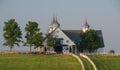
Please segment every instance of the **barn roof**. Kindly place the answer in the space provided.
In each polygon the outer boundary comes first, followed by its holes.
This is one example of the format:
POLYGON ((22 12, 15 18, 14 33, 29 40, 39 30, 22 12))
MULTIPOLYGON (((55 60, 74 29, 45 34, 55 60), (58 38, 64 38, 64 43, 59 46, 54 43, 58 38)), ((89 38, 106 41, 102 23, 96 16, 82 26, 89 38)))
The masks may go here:
MULTIPOLYGON (((61 30, 77 45, 79 44, 80 40, 80 32, 81 34, 82 30, 61 30)), ((101 46, 102 47, 104 47, 104 44, 102 32, 101 30, 96 30, 97 33, 100 38, 101 46)))

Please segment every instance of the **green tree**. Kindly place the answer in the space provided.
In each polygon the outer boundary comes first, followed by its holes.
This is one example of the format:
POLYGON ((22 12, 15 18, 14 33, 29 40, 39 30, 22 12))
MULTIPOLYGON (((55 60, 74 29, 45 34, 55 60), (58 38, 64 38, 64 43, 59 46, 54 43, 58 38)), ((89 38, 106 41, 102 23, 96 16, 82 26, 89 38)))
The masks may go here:
POLYGON ((60 46, 61 44, 60 43, 60 39, 55 36, 54 36, 50 34, 48 34, 47 37, 47 41, 46 41, 49 51, 51 47, 53 47, 55 52, 57 53, 61 53, 62 51, 62 46, 60 46))
POLYGON ((47 34, 46 36, 47 38, 47 42, 46 40, 47 46, 51 47, 55 47, 54 46, 56 40, 57 39, 50 34, 47 34))
POLYGON ((14 46, 15 45, 19 46, 19 42, 21 42, 22 35, 21 37, 22 33, 20 29, 20 27, 19 27, 17 22, 15 22, 15 19, 11 19, 6 22, 3 23, 5 24, 3 29, 4 33, 3 36, 6 41, 3 45, 8 46, 10 47, 10 51, 12 51, 12 49, 14 46))
POLYGON ((83 52, 83 50, 88 50, 89 52, 93 52, 99 48, 100 48, 100 39, 96 32, 97 31, 90 29, 92 30, 89 30, 85 32, 80 33, 81 40, 80 41, 80 50, 81 48, 83 52))
POLYGON ((36 32, 33 38, 33 43, 36 49, 38 46, 41 46, 43 42, 42 32, 38 32, 37 34, 36 32))
POLYGON ((113 50, 111 50, 108 52, 114 54, 116 52, 113 50))
POLYGON ((26 36, 25 34, 26 41, 24 45, 30 47, 30 53, 32 49, 32 46, 36 46, 35 47, 42 45, 42 33, 41 33, 39 28, 38 27, 38 23, 37 22, 29 21, 28 20, 28 25, 27 23, 25 29, 26 33, 26 36))

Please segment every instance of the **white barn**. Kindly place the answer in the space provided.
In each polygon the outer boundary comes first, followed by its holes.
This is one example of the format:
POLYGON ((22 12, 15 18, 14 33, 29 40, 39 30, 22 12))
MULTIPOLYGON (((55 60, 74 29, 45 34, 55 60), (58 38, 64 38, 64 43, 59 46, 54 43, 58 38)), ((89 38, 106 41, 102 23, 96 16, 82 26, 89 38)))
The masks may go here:
MULTIPOLYGON (((84 32, 88 30, 89 30, 90 26, 88 25, 87 21, 87 19, 84 25, 83 26, 82 30, 62 30, 59 23, 58 24, 57 18, 56 20, 54 16, 53 19, 50 25, 49 24, 49 29, 48 33, 49 33, 53 36, 58 37, 56 38, 60 39, 60 43, 62 47, 62 52, 65 53, 71 53, 69 52, 74 53, 79 53, 78 46, 79 48, 80 40, 80 34, 79 36, 80 32, 84 32)), ((104 47, 103 36, 102 35, 102 31, 100 30, 96 30, 97 33, 100 38, 101 42, 101 48, 104 47)), ((46 40, 45 39, 43 44, 45 48, 46 46, 47 48, 46 41, 46 40)), ((40 50, 35 50, 38 51, 40 50)))

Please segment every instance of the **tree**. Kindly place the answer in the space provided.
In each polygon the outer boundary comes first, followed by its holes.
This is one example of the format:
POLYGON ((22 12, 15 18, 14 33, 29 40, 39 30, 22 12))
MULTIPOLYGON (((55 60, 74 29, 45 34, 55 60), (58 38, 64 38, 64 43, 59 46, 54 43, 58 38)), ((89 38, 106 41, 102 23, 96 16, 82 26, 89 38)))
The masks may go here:
POLYGON ((108 52, 114 54, 116 52, 113 50, 111 50, 108 52))
POLYGON ((89 30, 85 32, 80 33, 81 40, 80 41, 80 50, 81 48, 83 52, 83 50, 88 50, 89 52, 93 52, 99 48, 100 48, 100 39, 96 32, 97 31, 90 29, 92 30, 89 30))
POLYGON ((50 34, 46 35, 47 37, 47 42, 46 40, 47 45, 49 48, 49 50, 52 46, 53 47, 55 52, 57 53, 61 53, 62 51, 62 46, 60 42, 60 39, 55 36, 54 36, 50 34))
POLYGON ((47 44, 49 51, 52 46, 54 48, 55 47, 55 43, 57 40, 57 38, 52 36, 51 34, 48 34, 46 35, 47 39, 46 44, 47 44))
POLYGON ((14 46, 15 45, 19 46, 19 42, 21 42, 22 35, 21 37, 22 33, 21 30, 17 23, 16 21, 15 23, 15 19, 11 19, 6 22, 3 23, 5 24, 3 29, 4 33, 3 36, 6 41, 3 45, 8 46, 10 47, 10 51, 12 51, 12 49, 14 46))
POLYGON ((56 40, 57 39, 50 34, 48 34, 46 35, 47 39, 47 42, 46 40, 47 46, 52 47, 54 46, 56 40))
POLYGON ((42 33, 38 31, 40 31, 40 29, 38 27, 38 23, 37 22, 29 21, 28 20, 28 25, 27 23, 25 29, 26 33, 26 36, 25 34, 26 41, 24 45, 26 46, 26 44, 29 48, 30 46, 30 53, 32 49, 32 46, 36 46, 35 47, 42 45, 42 33))
POLYGON ((33 38, 33 43, 36 49, 38 46, 41 46, 43 42, 42 32, 38 32, 37 34, 36 32, 33 38))

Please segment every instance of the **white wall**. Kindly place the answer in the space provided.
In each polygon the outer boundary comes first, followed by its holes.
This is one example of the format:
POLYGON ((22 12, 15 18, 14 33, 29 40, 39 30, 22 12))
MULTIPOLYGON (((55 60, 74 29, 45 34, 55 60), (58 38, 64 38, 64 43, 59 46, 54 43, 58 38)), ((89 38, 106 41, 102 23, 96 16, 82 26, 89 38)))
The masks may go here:
POLYGON ((54 32, 53 34, 56 36, 58 37, 56 38, 63 38, 63 44, 66 44, 70 46, 75 45, 74 41, 73 43, 72 40, 67 37, 60 28, 57 28, 54 32), (67 42, 68 41, 70 42, 67 42))

